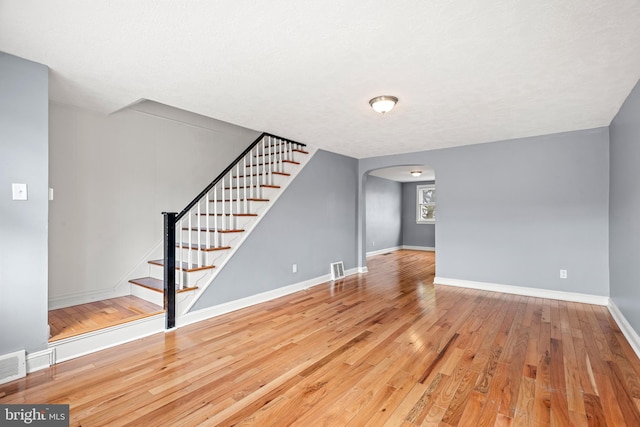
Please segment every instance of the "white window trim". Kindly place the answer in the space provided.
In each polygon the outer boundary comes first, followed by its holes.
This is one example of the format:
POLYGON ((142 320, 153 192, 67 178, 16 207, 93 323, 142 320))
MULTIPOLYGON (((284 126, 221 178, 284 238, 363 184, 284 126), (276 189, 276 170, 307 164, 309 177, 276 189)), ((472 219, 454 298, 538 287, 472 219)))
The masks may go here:
MULTIPOLYGON (((421 205, 424 205, 420 201, 420 194, 422 190, 429 189, 434 189, 436 188, 435 184, 429 184, 425 185, 417 185, 416 190, 416 220, 417 224, 433 224, 437 221, 435 219, 421 219, 421 205)), ((437 204, 437 202, 432 203, 435 207, 437 204)))

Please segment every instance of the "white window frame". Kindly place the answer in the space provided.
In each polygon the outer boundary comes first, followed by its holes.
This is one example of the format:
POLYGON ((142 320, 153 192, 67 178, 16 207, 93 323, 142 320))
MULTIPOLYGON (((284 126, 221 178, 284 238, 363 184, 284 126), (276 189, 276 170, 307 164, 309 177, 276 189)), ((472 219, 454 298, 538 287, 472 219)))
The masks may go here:
POLYGON ((423 199, 423 192, 429 190, 433 190, 434 194, 436 188, 435 184, 429 184, 425 185, 417 185, 416 200, 416 222, 419 224, 431 224, 435 223, 436 201, 434 196, 434 202, 422 203, 423 199), (433 206, 434 218, 428 219, 424 219, 421 214, 423 206, 428 206, 426 205, 433 206))

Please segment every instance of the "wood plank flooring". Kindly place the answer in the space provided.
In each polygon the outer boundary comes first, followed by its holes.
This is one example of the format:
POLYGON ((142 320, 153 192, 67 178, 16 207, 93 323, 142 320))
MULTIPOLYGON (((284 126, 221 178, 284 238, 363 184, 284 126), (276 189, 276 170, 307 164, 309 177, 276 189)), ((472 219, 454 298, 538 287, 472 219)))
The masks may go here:
POLYGON ((51 335, 49 342, 55 341, 70 337, 129 322, 157 314, 163 311, 162 307, 134 296, 125 296, 52 310, 48 311, 48 319, 51 330, 51 335))
POLYGON ((302 292, 56 365, 0 387, 0 403, 65 403, 71 405, 71 426, 220 426, 243 425, 270 426, 551 426, 640 426, 640 363, 605 307, 433 285, 434 255, 428 252, 400 251, 368 259, 369 273, 318 286, 302 292))

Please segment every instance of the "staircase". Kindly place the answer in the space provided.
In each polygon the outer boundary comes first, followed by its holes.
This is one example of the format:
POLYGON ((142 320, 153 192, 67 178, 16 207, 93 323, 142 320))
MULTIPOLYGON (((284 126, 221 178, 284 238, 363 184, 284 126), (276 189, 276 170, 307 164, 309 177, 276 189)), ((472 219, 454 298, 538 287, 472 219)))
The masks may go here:
POLYGON ((164 258, 148 260, 149 276, 130 280, 132 294, 164 307, 168 314, 168 325, 172 310, 179 316, 186 313, 213 281, 219 272, 284 190, 310 158, 312 153, 302 144, 269 134, 263 133, 228 167, 179 214, 165 213, 165 248, 169 240, 171 249, 165 249, 164 258), (175 282, 175 294, 170 291, 165 295, 165 289, 170 289, 175 282), (173 225, 168 232, 166 223, 168 217, 173 225), (165 265, 173 265, 176 270, 165 269, 165 265), (171 236, 175 234, 175 245, 171 236))

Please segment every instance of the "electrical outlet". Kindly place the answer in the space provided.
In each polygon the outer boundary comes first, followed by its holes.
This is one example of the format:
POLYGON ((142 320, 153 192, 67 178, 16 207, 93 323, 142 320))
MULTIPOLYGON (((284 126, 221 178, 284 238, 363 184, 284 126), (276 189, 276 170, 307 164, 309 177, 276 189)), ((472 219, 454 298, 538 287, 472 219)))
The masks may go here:
POLYGON ((567 279, 568 275, 567 277, 567 270, 561 269, 560 272, 560 278, 563 279, 567 279))
POLYGON ((12 199, 15 200, 28 200, 27 185, 28 184, 20 183, 13 183, 12 186, 12 199))
POLYGON ((292 266, 292 271, 293 273, 297 273, 297 268, 298 270, 297 264, 294 263, 292 266))

